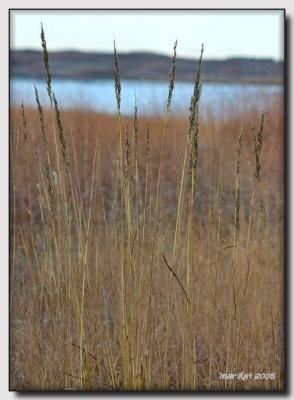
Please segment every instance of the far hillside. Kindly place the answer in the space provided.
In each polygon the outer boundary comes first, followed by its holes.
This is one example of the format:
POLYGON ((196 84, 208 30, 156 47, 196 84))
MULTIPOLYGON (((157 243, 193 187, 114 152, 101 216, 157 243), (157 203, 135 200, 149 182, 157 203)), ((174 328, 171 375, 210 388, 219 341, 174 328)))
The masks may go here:
MULTIPOLYGON (((228 82, 282 83, 283 79, 283 72, 284 64, 270 59, 238 58, 233 58, 222 60, 204 60, 202 81, 228 82)), ((51 72, 55 78, 88 79, 101 79, 113 77, 113 55, 109 53, 96 53, 72 51, 62 51, 58 52, 50 52, 50 60, 51 72)), ((170 66, 170 59, 168 56, 151 53, 138 53, 125 53, 119 54, 120 72, 122 78, 129 79, 142 79, 163 80, 167 79, 168 73, 170 66)), ((10 71, 11 77, 44 78, 44 73, 41 51, 27 50, 14 50, 10 52, 10 71)), ((176 74, 177 80, 194 80, 195 68, 196 60, 190 59, 178 58, 176 74)))

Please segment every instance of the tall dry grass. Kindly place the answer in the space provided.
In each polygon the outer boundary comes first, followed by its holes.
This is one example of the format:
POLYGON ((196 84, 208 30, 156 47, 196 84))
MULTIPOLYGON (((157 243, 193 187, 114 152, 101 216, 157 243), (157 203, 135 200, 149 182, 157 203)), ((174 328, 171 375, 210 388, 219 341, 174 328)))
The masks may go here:
POLYGON ((23 107, 11 109, 11 183, 10 187, 11 231, 10 303, 11 317, 11 388, 17 390, 40 389, 127 390, 202 389, 282 389, 284 384, 283 341, 283 114, 280 99, 261 117, 256 109, 245 113, 237 108, 228 116, 199 115, 202 51, 196 70, 189 117, 174 117, 170 112, 176 69, 176 42, 171 64, 166 112, 164 116, 141 117, 135 105, 133 119, 120 114, 120 95, 119 60, 114 47, 115 92, 118 107, 116 116, 77 110, 63 110, 52 90, 49 61, 43 29, 42 40, 47 85, 52 107, 43 110, 36 91, 36 109, 23 107), (275 373, 275 379, 221 380, 218 373, 275 373))

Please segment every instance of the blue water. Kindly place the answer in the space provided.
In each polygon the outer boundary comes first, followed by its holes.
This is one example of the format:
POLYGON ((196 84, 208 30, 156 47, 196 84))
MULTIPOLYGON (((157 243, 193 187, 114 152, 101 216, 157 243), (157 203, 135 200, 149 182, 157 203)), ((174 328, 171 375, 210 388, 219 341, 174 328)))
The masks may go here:
MULTIPOLYGON (((208 110, 216 114, 229 112, 232 106, 237 106, 246 109, 257 106, 263 111, 275 97, 283 92, 283 86, 276 84, 266 84, 216 83, 204 83, 202 85, 200 112, 208 110)), ((84 80, 55 79, 52 86, 61 108, 68 108, 72 107, 87 108, 103 112, 111 113, 116 112, 116 101, 113 80, 109 79, 92 80, 82 81, 84 80)), ((133 114, 136 97, 139 114, 164 113, 168 91, 168 82, 144 80, 122 80, 121 85, 122 89, 121 96, 121 113, 127 115, 133 114)), ((37 86, 42 104, 49 106, 49 102, 44 81, 38 80, 18 78, 12 78, 10 88, 11 100, 12 104, 20 105, 23 99, 25 106, 35 105, 34 83, 37 86)), ((193 91, 193 82, 175 82, 172 104, 172 111, 176 113, 188 113, 190 101, 193 91)))

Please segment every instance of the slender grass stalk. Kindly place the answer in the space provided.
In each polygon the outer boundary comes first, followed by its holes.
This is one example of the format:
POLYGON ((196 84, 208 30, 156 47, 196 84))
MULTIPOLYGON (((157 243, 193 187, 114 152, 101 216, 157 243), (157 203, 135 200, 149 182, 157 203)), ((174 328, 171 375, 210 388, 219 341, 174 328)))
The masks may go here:
POLYGON ((176 60, 177 52, 176 54, 177 44, 176 40, 174 44, 174 49, 169 75, 169 87, 164 120, 163 135, 161 147, 160 157, 158 171, 157 188, 156 192, 154 220, 152 238, 153 236, 152 254, 151 259, 151 263, 153 263, 154 250, 155 244, 156 246, 155 239, 155 231, 156 225, 159 225, 159 221, 160 215, 159 216, 160 205, 161 183, 163 157, 165 145, 165 141, 168 121, 171 110, 171 105, 174 88, 175 77, 176 71, 176 60))
POLYGON ((55 202, 53 191, 52 179, 51 174, 51 164, 49 154, 47 136, 45 128, 44 118, 43 111, 39 98, 38 90, 35 85, 35 96, 38 108, 39 117, 40 121, 41 135, 42 140, 44 149, 44 162, 47 181, 47 190, 50 203, 51 214, 54 225, 53 230, 55 226, 56 228, 57 223, 56 219, 55 202))
POLYGON ((113 56, 114 70, 114 75, 115 91, 117 106, 117 123, 119 135, 119 159, 120 181, 120 205, 121 227, 121 258, 122 280, 122 350, 124 387, 129 388, 129 372, 130 370, 128 350, 129 345, 128 322, 126 299, 126 294, 127 272, 125 264, 124 237, 124 204, 126 197, 124 189, 123 162, 122 128, 121 119, 121 86, 119 65, 118 61, 115 40, 114 43, 114 52, 113 56))
MULTIPOLYGON (((190 159, 189 170, 191 175, 190 184, 193 185, 190 198, 190 204, 189 215, 192 216, 192 212, 191 205, 193 201, 192 196, 194 199, 194 189, 196 174, 195 175, 198 155, 198 117, 200 94, 201 87, 200 84, 201 69, 203 50, 203 44, 202 47, 196 71, 193 95, 191 99, 188 134, 183 166, 180 190, 178 201, 176 222, 172 260, 172 268, 175 273, 175 264, 176 247, 180 222, 180 216, 181 212, 184 182, 184 176, 186 165, 188 146, 194 150, 190 150, 190 159), (192 165, 191 161, 195 162, 192 165)), ((167 368, 168 346, 168 341, 170 325, 171 311, 171 302, 172 290, 174 274, 172 272, 170 278, 168 309, 167 313, 165 346, 164 365, 164 374, 163 378, 164 388, 167 384, 167 368)), ((190 222, 190 230, 188 226, 189 235, 188 233, 188 258, 190 262, 190 254, 191 224, 190 222)), ((187 287, 188 299, 189 297, 189 290, 190 268, 188 261, 187 274, 187 287)), ((188 302, 187 304, 187 310, 189 310, 188 302)))
POLYGON ((92 214, 94 187, 96 175, 95 174, 97 158, 98 138, 96 141, 94 158, 93 162, 92 171, 92 175, 90 195, 89 213, 87 225, 86 241, 85 246, 83 261, 83 274, 82 287, 81 304, 80 311, 81 309, 80 320, 80 375, 80 379, 81 389, 83 388, 84 374, 83 352, 82 351, 84 335, 84 329, 83 325, 84 317, 84 305, 85 287, 87 278, 88 262, 88 254, 90 231, 92 214))
POLYGON ((138 109, 136 99, 135 100, 134 113, 133 126, 134 148, 134 153, 133 151, 135 166, 135 185, 136 207, 136 229, 138 235, 139 233, 139 226, 140 204, 140 183, 139 179, 138 158, 138 148, 139 130, 138 113, 138 109))
MULTIPOLYGON (((213 297, 213 325, 216 331, 217 326, 216 311, 217 304, 218 284, 218 277, 219 267, 218 263, 220 254, 221 234, 221 229, 222 207, 222 159, 221 144, 219 147, 219 166, 218 179, 217 200, 218 220, 217 225, 217 229, 216 252, 216 259, 214 263, 215 265, 214 285, 213 286, 214 290, 213 297)), ((212 360, 213 344, 212 342, 210 348, 209 365, 209 369, 208 388, 211 389, 212 369, 212 360)), ((214 333, 217 335, 217 332, 214 333)))
POLYGON ((69 156, 65 139, 63 127, 61 118, 61 114, 59 108, 58 103, 56 99, 54 92, 52 95, 55 111, 57 127, 58 128, 59 136, 60 150, 61 156, 63 160, 66 173, 67 187, 67 191, 68 197, 67 197, 69 204, 69 209, 71 208, 72 204, 72 187, 70 169, 70 163, 69 156))
MULTIPOLYGON (((234 319, 234 330, 233 337, 234 341, 233 346, 233 369, 235 366, 236 349, 237 333, 237 321, 239 317, 238 311, 238 297, 237 299, 238 291, 237 286, 236 277, 238 270, 238 248, 239 244, 240 222, 240 174, 241 158, 241 154, 243 134, 243 125, 241 125, 240 134, 239 133, 237 152, 236 168, 235 177, 235 200, 234 231, 233 262, 232 273, 233 295, 234 319)), ((234 389, 235 382, 233 382, 233 387, 234 389)))
POLYGON ((249 218, 247 235, 246 244, 246 256, 248 253, 249 243, 250 239, 252 220, 252 216, 253 206, 255 195, 256 185, 260 182, 261 178, 261 163, 260 159, 263 141, 264 121, 264 113, 262 113, 260 121, 260 125, 257 134, 253 128, 254 149, 256 162, 255 169, 253 175, 253 180, 251 198, 250 203, 249 218))
MULTIPOLYGON (((16 203, 17 191, 16 180, 17 172, 13 162, 11 162, 12 187, 12 201, 11 201, 13 209, 13 213, 11 214, 12 220, 10 222, 13 227, 13 236, 12 253, 11 257, 12 265, 12 271, 10 276, 11 292, 14 293, 15 273, 16 256, 17 234, 17 230, 16 207, 16 203)), ((12 146, 10 148, 10 154, 11 160, 14 159, 16 164, 18 159, 19 153, 19 129, 16 133, 15 146, 15 152, 12 146)), ((12 295, 10 299, 10 304, 12 304, 12 295)))
POLYGON ((129 257, 131 254, 131 244, 132 228, 131 219, 132 221, 131 213, 131 209, 130 188, 130 146, 129 137, 128 126, 125 131, 125 164, 124 168, 125 176, 124 183, 125 181, 125 201, 126 205, 127 221, 128 241, 128 245, 129 257))
MULTIPOLYGON (((30 162, 30 152, 31 138, 29 138, 27 123, 24 105, 22 101, 21 108, 21 112, 23 127, 23 133, 26 159, 25 162, 25 174, 27 186, 28 202, 28 214, 30 226, 30 231, 31 247, 33 254, 34 264, 37 271, 40 271, 40 265, 39 260, 36 249, 37 246, 34 233, 33 218, 32 196, 31 193, 31 175, 29 170, 30 162)), ((41 307, 39 307, 39 316, 41 311, 41 307)), ((40 300, 40 304, 43 302, 40 300)), ((41 294, 41 298, 42 300, 42 294, 41 294)))
POLYGON ((244 313, 245 301, 245 296, 248 285, 249 277, 250 273, 249 250, 249 246, 252 226, 253 208, 255 196, 256 188, 260 184, 261 178, 261 152, 263 143, 264 121, 264 113, 262 113, 260 119, 260 123, 259 128, 257 134, 253 128, 254 149, 255 157, 255 169, 253 173, 253 179, 251 197, 249 211, 249 217, 247 233, 246 240, 245 255, 247 266, 247 268, 243 290, 240 306, 239 325, 239 336, 237 346, 236 365, 236 369, 238 369, 240 349, 241 345, 241 337, 240 333, 242 329, 242 324, 243 320, 242 317, 244 313))
MULTIPOLYGON (((187 237, 187 263, 186 284, 188 296, 190 299, 190 288, 193 258, 192 252, 193 232, 192 221, 193 223, 193 212, 196 187, 197 166, 198 158, 198 146, 199 124, 199 106, 201 90, 201 82, 200 84, 201 74, 202 59, 204 48, 202 44, 202 46, 196 74, 193 95, 191 99, 188 135, 190 139, 189 177, 189 189, 188 212, 187 237)), ((185 386, 187 386, 190 379, 190 360, 188 348, 188 344, 189 340, 188 335, 190 324, 190 313, 189 302, 186 305, 186 332, 183 345, 184 351, 184 359, 186 374, 185 372, 186 379, 185 386)))

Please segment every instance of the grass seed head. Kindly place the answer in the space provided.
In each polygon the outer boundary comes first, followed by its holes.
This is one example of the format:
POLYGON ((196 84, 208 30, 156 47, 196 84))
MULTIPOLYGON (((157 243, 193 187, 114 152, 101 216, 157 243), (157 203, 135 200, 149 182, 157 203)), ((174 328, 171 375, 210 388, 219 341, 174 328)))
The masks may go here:
POLYGON ((27 123, 26 119, 24 105, 22 100, 21 108, 21 112, 23 125, 24 129, 23 132, 25 142, 27 142, 28 135, 27 130, 27 123))
POLYGON ((130 147, 129 138, 128 127, 127 125, 125 132, 125 175, 126 181, 127 181, 129 177, 130 161, 130 147))
POLYGON ((134 141, 135 147, 134 145, 135 160, 138 161, 138 130, 139 126, 138 121, 138 109, 137 104, 135 99, 134 115, 133 126, 134 137, 134 141))
POLYGON ((169 89, 167 103, 167 112, 170 112, 171 103, 174 87, 175 76, 176 68, 176 55, 177 41, 176 39, 174 46, 174 52, 172 60, 172 64, 170 69, 169 78, 169 89))
POLYGON ((191 136, 193 131, 197 129, 199 104, 201 91, 201 82, 200 84, 201 76, 201 72, 202 60, 204 48, 203 43, 201 49, 200 57, 198 61, 198 65, 196 71, 194 85, 194 89, 193 94, 191 98, 190 108, 189 121, 189 128, 188 133, 189 137, 191 136))
POLYGON ((241 155, 242 144, 243 132, 243 128, 241 125, 241 128, 238 140, 237 156, 236 165, 236 184, 235 205, 235 229, 237 233, 240 231, 240 175, 241 155))
POLYGON ((51 79, 51 74, 49 64, 49 59, 46 42, 45 35, 43 27, 43 25, 41 22, 41 43, 43 50, 43 57, 45 72, 47 87, 47 92, 49 96, 51 102, 52 102, 52 98, 51 79))
POLYGON ((117 108, 119 115, 120 113, 121 93, 121 89, 120 74, 119 66, 117 56, 116 46, 114 40, 114 54, 113 58, 114 66, 114 73, 115 87, 115 91, 117 104, 117 108))
POLYGON ((261 162, 260 157, 261 159, 261 153, 263 142, 264 122, 264 113, 262 113, 260 121, 260 125, 257 134, 255 130, 253 127, 253 131, 254 147, 256 164, 255 169, 254 176, 257 182, 260 182, 261 178, 261 162))

